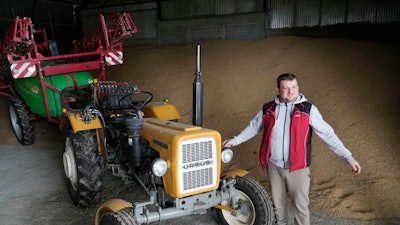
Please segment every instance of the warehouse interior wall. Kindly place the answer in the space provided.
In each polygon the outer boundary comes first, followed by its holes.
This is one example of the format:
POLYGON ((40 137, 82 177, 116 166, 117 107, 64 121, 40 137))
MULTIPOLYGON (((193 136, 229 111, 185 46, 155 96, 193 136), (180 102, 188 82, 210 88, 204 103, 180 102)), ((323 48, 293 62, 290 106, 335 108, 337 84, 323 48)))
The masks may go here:
POLYGON ((213 0, 206 1, 198 0, 125 1, 126 4, 114 4, 104 5, 103 7, 89 6, 81 11, 76 11, 79 6, 63 1, 37 0, 13 0, 0 2, 0 42, 4 37, 7 31, 12 25, 16 17, 30 17, 34 24, 35 29, 45 29, 49 40, 55 41, 61 49, 68 50, 74 40, 79 40, 99 28, 100 24, 99 14, 107 15, 126 12, 130 14, 139 30, 134 37, 125 42, 126 46, 187 44, 203 40, 220 39, 240 39, 255 40, 285 35, 342 38, 378 41, 387 41, 394 42, 400 38, 396 31, 400 26, 400 1, 392 0, 366 0, 362 1, 332 0, 318 0, 314 1, 298 0, 213 0))

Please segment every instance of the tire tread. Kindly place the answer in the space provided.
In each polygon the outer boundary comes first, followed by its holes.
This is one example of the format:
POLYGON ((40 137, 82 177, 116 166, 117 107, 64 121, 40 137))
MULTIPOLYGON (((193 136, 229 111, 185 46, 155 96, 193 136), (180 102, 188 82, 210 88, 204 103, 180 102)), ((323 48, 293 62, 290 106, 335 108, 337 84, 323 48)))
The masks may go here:
POLYGON ((101 165, 101 157, 98 153, 98 146, 97 142, 96 133, 92 130, 81 131, 74 134, 71 129, 69 124, 67 134, 71 139, 75 155, 75 160, 77 168, 78 178, 78 190, 76 193, 69 184, 69 189, 72 199, 77 206, 84 208, 86 208, 99 203, 102 196, 102 192, 103 184, 101 179, 104 169, 101 165))
MULTIPOLYGON (((20 124, 22 131, 22 137, 20 140, 17 138, 19 142, 23 145, 30 145, 34 144, 34 133, 33 126, 31 123, 30 117, 29 116, 30 112, 25 104, 22 99, 18 97, 15 97, 10 100, 10 104, 15 108, 20 124)), ((16 132, 15 129, 14 132, 16 132)))

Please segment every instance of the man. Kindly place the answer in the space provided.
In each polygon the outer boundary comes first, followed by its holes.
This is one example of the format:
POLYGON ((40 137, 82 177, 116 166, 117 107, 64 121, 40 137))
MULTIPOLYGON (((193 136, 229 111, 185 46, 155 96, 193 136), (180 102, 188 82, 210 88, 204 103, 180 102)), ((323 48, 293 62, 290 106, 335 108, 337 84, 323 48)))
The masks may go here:
POLYGON ((311 162, 311 135, 313 131, 327 144, 332 151, 347 162, 350 166, 355 174, 361 173, 361 166, 353 157, 351 152, 347 149, 335 133, 333 129, 328 123, 324 121, 316 106, 306 100, 304 95, 300 93, 297 78, 294 74, 287 73, 280 75, 277 79, 277 90, 278 94, 273 101, 264 104, 263 107, 251 121, 249 125, 238 135, 231 139, 223 141, 223 146, 226 147, 236 146, 250 139, 263 130, 262 141, 259 154, 259 159, 263 170, 267 167, 272 198, 277 224, 283 225, 288 223, 287 218, 286 194, 288 193, 292 200, 294 208, 294 212, 295 224, 304 225, 310 225, 309 201, 310 173, 309 167, 311 162))

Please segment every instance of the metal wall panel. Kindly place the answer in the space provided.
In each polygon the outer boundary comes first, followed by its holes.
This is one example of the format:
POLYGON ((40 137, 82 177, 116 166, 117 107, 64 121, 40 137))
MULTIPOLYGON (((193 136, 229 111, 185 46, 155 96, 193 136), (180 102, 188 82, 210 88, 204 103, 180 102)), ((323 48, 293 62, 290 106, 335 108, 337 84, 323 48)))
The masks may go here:
POLYGON ((383 1, 379 1, 379 3, 376 8, 376 23, 378 23, 399 22, 400 20, 400 1, 398 0, 387 0, 383 1))
POLYGON ((192 41, 208 39, 228 39, 233 38, 254 39, 266 37, 266 32, 277 31, 287 28, 294 28, 324 26, 340 24, 364 24, 400 22, 400 0, 164 0, 157 2, 145 2, 138 4, 134 0, 130 1, 124 0, 125 4, 104 8, 91 8, 84 11, 81 16, 82 23, 78 25, 74 18, 71 5, 59 2, 44 0, 11 0, 7 1, 0 1, 0 41, 17 16, 34 16, 33 20, 37 29, 45 28, 51 39, 55 38, 59 42, 67 41, 70 45, 70 40, 82 38, 80 27, 87 34, 99 26, 99 13, 107 14, 126 11, 130 13, 140 31, 135 36, 134 40, 144 43, 186 43, 192 41))
POLYGON ((160 4, 161 18, 159 18, 160 20, 171 19, 175 18, 176 12, 176 6, 175 8, 176 2, 174 1, 162 1, 160 4))
POLYGON ((256 40, 260 39, 265 38, 264 27, 263 28, 264 22, 264 18, 262 14, 254 14, 248 15, 246 14, 241 17, 231 20, 227 21, 225 27, 225 39, 239 39, 256 40))
POLYGON ((174 19, 179 18, 190 18, 192 14, 191 8, 191 2, 193 1, 183 0, 175 0, 175 12, 174 19))
POLYGON ((349 1, 348 14, 348 18, 347 23, 357 23, 364 22, 373 23, 375 18, 376 1, 374 0, 351 0, 353 1, 349 1))
POLYGON ((25 0, 14 0, 10 1, 1 1, 3 5, 2 7, 3 7, 10 10, 11 11, 7 14, 11 16, 11 18, 14 18, 18 16, 22 18, 23 17, 32 17, 33 9, 33 1, 25 0))
POLYGON ((269 7, 270 17, 271 22, 269 28, 273 29, 303 27, 322 26, 340 24, 380 23, 400 22, 400 0, 266 0, 269 7))
MULTIPOLYGON (((272 34, 277 33, 285 28, 321 27, 340 24, 353 24, 400 22, 400 0, 162 0, 158 5, 154 3, 154 8, 138 7, 143 4, 138 4, 109 8, 108 11, 123 10, 128 9, 141 32, 137 34, 135 39, 146 43, 155 42, 159 44, 171 44, 188 43, 192 41, 211 39, 229 39, 233 38, 246 39, 266 38, 266 33, 272 34)), ((94 23, 82 23, 88 28, 94 23)), ((100 13, 97 9, 96 16, 100 13)))
POLYGON ((249 1, 243 0, 237 0, 236 5, 236 13, 257 13, 265 11, 263 6, 264 4, 264 1, 254 0, 247 0, 249 1))
POLYGON ((186 35, 190 41, 188 42, 196 42, 205 40, 222 39, 222 35, 221 31, 222 29, 223 31, 222 24, 215 23, 217 24, 212 24, 204 23, 204 24, 192 27, 191 30, 186 30, 191 32, 190 33, 190 35, 186 35))
POLYGON ((320 24, 321 26, 345 23, 347 19, 347 4, 348 0, 337 0, 335 1, 321 1, 321 19, 320 24))
POLYGON ((270 7, 270 16, 271 14, 270 23, 270 28, 274 29, 276 28, 280 28, 293 27, 294 25, 294 8, 295 10, 294 4, 294 0, 271 0, 270 7))
MULTIPOLYGON (((192 15, 189 16, 193 17, 197 17, 206 16, 215 15, 215 1, 213 0, 206 0, 208 1, 202 0, 192 0, 191 3, 191 7, 192 15)), ((185 1, 189 3, 191 1, 185 1)))
POLYGON ((296 9, 297 7, 296 14, 296 26, 301 26, 299 27, 307 26, 309 27, 319 25, 320 22, 321 4, 320 0, 297 0, 296 3, 296 9))
POLYGON ((236 9, 236 0, 215 0, 216 15, 225 15, 234 14, 236 9))
POLYGON ((266 2, 266 0, 169 0, 160 2, 162 11, 162 20, 179 19, 192 18, 212 16, 219 15, 228 15, 248 13, 259 13, 264 11, 264 5, 266 2))
POLYGON ((159 21, 159 44, 163 45, 192 43, 197 41, 215 39, 242 39, 257 40, 265 37, 264 30, 264 14, 242 14, 234 17, 226 16, 203 18, 187 20, 179 20, 159 21))

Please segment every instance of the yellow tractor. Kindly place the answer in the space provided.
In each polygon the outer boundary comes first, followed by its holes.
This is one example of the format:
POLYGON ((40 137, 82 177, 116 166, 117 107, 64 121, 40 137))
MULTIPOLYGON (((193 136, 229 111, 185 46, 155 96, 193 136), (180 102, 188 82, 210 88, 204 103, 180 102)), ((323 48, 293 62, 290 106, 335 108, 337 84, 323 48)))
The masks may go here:
MULTIPOLYGON (((108 108, 115 110, 110 115, 109 120, 113 127, 120 128, 118 132, 108 132, 122 135, 108 138, 105 134, 105 140, 111 140, 112 144, 106 144, 105 148, 114 150, 100 151, 103 155, 108 152, 114 153, 111 161, 109 153, 107 163, 115 175, 125 178, 134 178, 148 195, 148 201, 132 203, 121 199, 112 199, 104 203, 97 211, 95 225, 129 225, 146 224, 195 214, 214 213, 217 221, 222 224, 229 225, 243 224, 250 225, 267 225, 275 223, 272 204, 266 191, 257 181, 247 175, 247 171, 239 169, 221 172, 222 164, 231 162, 234 153, 230 148, 221 148, 221 136, 218 131, 201 127, 202 99, 202 85, 200 69, 197 65, 196 77, 193 83, 194 111, 193 125, 178 122, 179 114, 173 105, 166 103, 157 104, 151 103, 152 95, 148 92, 133 92, 129 94, 118 94, 105 101, 108 108), (126 149, 126 153, 119 153, 118 149, 126 149), (124 109, 130 112, 125 114, 124 109)), ((94 140, 84 143, 94 143, 93 148, 97 148, 95 137, 102 137, 104 131, 100 125, 89 137, 94 140)), ((199 45, 197 59, 199 66, 199 45)))
MULTIPOLYGON (((159 105, 146 104, 151 97, 149 92, 132 93, 131 98, 122 97, 123 101, 129 100, 136 113, 114 118, 120 123, 118 127, 126 127, 126 138, 115 139, 119 144, 126 143, 126 155, 129 160, 116 162, 116 159, 108 163, 115 175, 122 177, 133 177, 148 194, 149 201, 132 203, 119 199, 112 199, 103 204, 97 211, 96 224, 100 225, 111 224, 143 224, 195 214, 200 214, 214 211, 218 220, 224 224, 272 224, 274 220, 272 205, 268 195, 262 186, 255 180, 247 176, 248 172, 238 169, 221 173, 221 164, 231 162, 233 155, 232 150, 221 148, 221 136, 217 131, 173 121, 179 117, 175 108, 171 104, 159 105), (141 118, 143 114, 161 114, 169 114, 169 120, 154 118, 141 118), (136 100, 135 96, 144 94, 149 96, 143 100, 136 100)), ((99 125, 99 130, 89 135, 93 140, 85 143, 93 143, 97 148, 95 137, 103 133, 99 125)))

